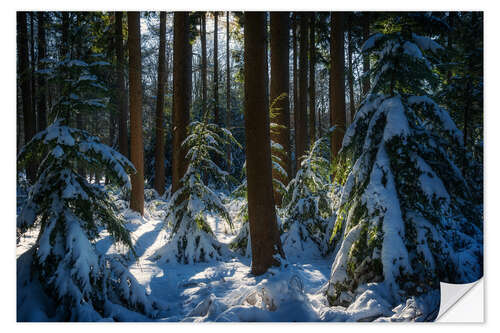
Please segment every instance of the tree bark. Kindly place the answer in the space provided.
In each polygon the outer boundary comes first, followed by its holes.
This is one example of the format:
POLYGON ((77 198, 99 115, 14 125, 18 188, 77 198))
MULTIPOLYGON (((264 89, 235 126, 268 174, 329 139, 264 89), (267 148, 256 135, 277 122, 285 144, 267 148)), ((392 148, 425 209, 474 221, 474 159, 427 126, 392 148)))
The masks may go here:
MULTIPOLYGON (((17 28, 18 70, 20 81, 24 127, 24 143, 25 145, 31 140, 35 133, 35 115, 32 108, 31 81, 32 80, 30 67, 29 66, 28 41, 27 26, 27 12, 17 12, 17 28)), ((26 173, 28 180, 32 183, 34 182, 36 174, 36 168, 35 163, 31 162, 26 167, 26 173)))
POLYGON ((348 13, 348 30, 348 68, 348 74, 349 96, 349 106, 350 114, 349 112, 350 120, 349 118, 351 124, 353 120, 355 113, 354 89, 353 67, 352 58, 353 51, 352 48, 352 13, 348 13))
POLYGON ((165 62, 166 40, 166 12, 161 11, 160 14, 160 36, 159 51, 158 74, 158 85, 156 111, 156 131, 155 154, 155 174, 154 187, 160 195, 164 195, 165 185, 165 169, 164 165, 165 151, 164 130, 163 126, 164 118, 164 106, 165 84, 166 73, 165 62))
POLYGON ((315 70, 316 57, 315 38, 315 13, 311 13, 310 18, 309 41, 309 105, 309 121, 310 137, 311 143, 316 141, 316 106, 315 108, 316 100, 315 70))
MULTIPOLYGON (((370 79, 370 61, 368 53, 363 53, 363 72, 364 74, 362 87, 363 91, 362 93, 365 98, 369 92, 371 88, 370 79)), ((370 33, 370 14, 371 13, 367 12, 363 14, 362 28, 363 38, 363 42, 366 42, 368 40, 370 33)))
POLYGON ((330 125, 336 127, 331 136, 331 156, 332 160, 336 158, 341 146, 346 127, 345 102, 344 62, 344 21, 345 13, 341 12, 331 12, 330 56, 332 63, 330 69, 330 125))
POLYGON ((299 58, 299 83, 298 114, 296 134, 298 140, 297 145, 296 166, 297 170, 300 168, 301 158, 305 153, 308 145, 307 120, 307 104, 308 72, 308 60, 307 56, 308 50, 308 19, 306 13, 301 13, 300 16, 299 58))
MULTIPOLYGON (((48 87, 47 82, 44 75, 38 75, 39 96, 38 101, 38 131, 46 130, 47 124, 47 93, 48 87)), ((38 66, 39 70, 45 69, 45 65, 42 60, 46 57, 46 43, 45 20, 45 12, 37 12, 38 24, 38 66)))
MULTIPOLYGON (((230 12, 228 11, 226 14, 226 67, 227 65, 226 72, 226 122, 225 126, 228 130, 231 125, 231 89, 230 87, 231 79, 230 48, 230 31, 229 16, 230 12)), ((230 172, 231 168, 231 144, 226 144, 226 153, 227 167, 228 165, 227 171, 230 172)))
POLYGON ((131 161, 136 168, 136 172, 131 178, 132 186, 130 204, 131 209, 143 215, 144 207, 144 161, 143 154, 144 154, 142 126, 142 96, 141 73, 141 59, 140 12, 128 12, 128 40, 129 62, 129 76, 130 98, 130 119, 131 141, 131 161))
POLYGON ((189 39, 189 14, 186 12, 174 12, 174 44, 173 67, 173 93, 174 97, 173 106, 173 143, 172 182, 172 194, 180 188, 180 181, 187 169, 188 163, 186 156, 186 150, 181 145, 187 136, 187 129, 189 122, 189 116, 191 96, 191 49, 189 39))
POLYGON ((116 48, 117 66, 116 73, 118 96, 118 104, 119 124, 118 133, 119 151, 123 156, 129 157, 128 136, 128 128, 127 124, 129 113, 127 108, 124 69, 123 30, 122 22, 123 18, 123 12, 116 12, 115 32, 116 43, 115 48, 116 48))
POLYGON ((201 72, 202 76, 202 119, 206 115, 207 109, 207 56, 206 33, 206 14, 204 11, 201 16, 201 37, 200 35, 201 43, 201 50, 202 56, 201 60, 202 64, 201 72))
POLYGON ((218 61, 218 12, 214 12, 214 70, 213 74, 214 94, 213 100, 214 106, 214 120, 215 124, 220 125, 220 121, 219 102, 218 90, 219 86, 219 79, 218 74, 219 76, 218 61))
POLYGON ((245 93, 244 102, 247 170, 248 196, 248 212, 250 228, 252 255, 252 265, 251 272, 255 275, 260 275, 266 272, 270 266, 278 264, 277 255, 284 257, 277 225, 273 194, 269 120, 267 86, 262 82, 266 82, 266 64, 267 60, 265 46, 267 42, 266 13, 262 12, 245 12, 244 47, 244 75, 245 79, 244 86, 245 93))
POLYGON ((38 132, 37 127, 37 96, 36 73, 35 75, 36 70, 35 66, 36 62, 35 51, 35 43, 34 32, 35 28, 34 17, 34 12, 30 12, 30 59, 31 81, 31 86, 32 112, 35 118, 35 133, 38 132))
POLYGON ((292 18, 292 28, 293 50, 293 96, 294 130, 295 134, 294 139, 295 162, 292 164, 293 168, 292 174, 294 177, 297 171, 297 166, 299 166, 297 148, 300 144, 299 143, 299 138, 297 134, 299 121, 299 108, 298 103, 299 99, 298 94, 298 58, 297 27, 297 23, 298 19, 296 13, 293 13, 292 18))
MULTIPOLYGON (((276 133, 271 134, 271 139, 283 147, 283 152, 279 152, 278 155, 282 163, 280 163, 282 167, 287 173, 287 177, 283 178, 280 173, 273 169, 273 179, 280 179, 285 186, 288 184, 291 173, 290 150, 290 123, 289 100, 289 12, 271 12, 270 19, 270 28, 271 38, 270 42, 271 52, 271 72, 270 95, 271 101, 275 101, 278 97, 284 93, 287 97, 282 99, 274 106, 280 109, 276 119, 277 124, 283 127, 278 128, 276 133)), ((282 199, 280 193, 274 190, 274 195, 275 203, 280 205, 282 199)))

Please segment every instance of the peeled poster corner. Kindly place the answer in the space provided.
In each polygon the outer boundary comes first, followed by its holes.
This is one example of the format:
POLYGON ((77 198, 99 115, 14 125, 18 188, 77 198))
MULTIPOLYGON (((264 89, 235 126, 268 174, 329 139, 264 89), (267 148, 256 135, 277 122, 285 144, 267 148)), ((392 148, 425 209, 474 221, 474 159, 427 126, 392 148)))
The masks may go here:
POLYGON ((475 282, 467 284, 458 284, 440 283, 441 293, 440 310, 435 322, 448 323, 484 323, 484 279, 481 279, 475 282))

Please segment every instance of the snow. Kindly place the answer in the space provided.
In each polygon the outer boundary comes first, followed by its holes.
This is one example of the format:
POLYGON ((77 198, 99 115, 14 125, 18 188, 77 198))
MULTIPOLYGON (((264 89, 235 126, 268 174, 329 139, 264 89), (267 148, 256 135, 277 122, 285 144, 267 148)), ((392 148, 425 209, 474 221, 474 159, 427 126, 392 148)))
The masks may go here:
POLYGON ((384 233, 381 255, 384 277, 384 281, 395 299, 399 298, 398 292, 399 288, 395 278, 402 273, 411 273, 412 271, 408 256, 408 252, 404 243, 405 235, 405 229, 398 197, 392 172, 389 164, 389 160, 384 145, 380 145, 377 155, 375 164, 370 175, 370 181, 361 200, 366 204, 369 214, 375 214, 376 210, 385 210, 384 219, 382 225, 382 229, 384 233), (383 178, 387 179, 384 185, 383 178))
MULTIPOLYGON (((325 287, 329 277, 332 258, 317 256, 305 250, 302 257, 289 256, 287 261, 280 267, 272 268, 265 274, 257 277, 250 274, 251 259, 234 253, 225 257, 224 261, 201 262, 194 264, 183 264, 154 260, 154 254, 167 242, 171 230, 163 228, 164 210, 168 205, 167 199, 155 198, 145 203, 145 213, 143 217, 130 211, 119 196, 113 196, 117 206, 124 207, 121 214, 127 221, 126 227, 130 230, 138 257, 137 262, 130 256, 123 257, 130 273, 148 292, 162 308, 155 319, 147 318, 142 315, 110 302, 105 305, 106 318, 98 319, 105 321, 188 321, 192 322, 215 321, 356 321, 371 320, 379 317, 385 320, 395 320, 404 314, 406 320, 412 320, 411 313, 402 311, 403 307, 394 308, 386 301, 380 286, 363 286, 362 296, 347 308, 338 306, 330 307, 324 295, 325 287)), ((31 231, 20 240, 17 247, 18 267, 18 319, 25 321, 51 321, 58 320, 48 297, 44 294, 36 279, 28 281, 31 248, 36 239, 36 231, 31 231)), ((97 253, 108 256, 126 255, 120 245, 114 245, 109 234, 104 229, 96 243, 97 253)), ((219 217, 206 218, 220 243, 229 244, 236 236, 237 232, 228 233, 219 217)), ((96 314, 85 304, 78 308, 77 320, 97 320, 96 314)), ((233 218, 242 204, 242 199, 236 199, 225 204, 233 218)), ((92 257, 86 257, 82 252, 84 247, 73 248, 73 254, 77 260, 94 262, 92 257)), ((69 227, 76 243, 83 239, 77 228, 69 227)))
POLYGON ((361 52, 366 52, 373 48, 378 40, 380 40, 383 36, 384 38, 384 34, 380 33, 375 33, 367 39, 361 48, 361 52))
POLYGON ((424 59, 423 55, 421 51, 417 46, 416 44, 406 41, 403 45, 403 53, 408 55, 417 59, 424 59))
POLYGON ((409 126, 408 120, 405 114, 405 110, 400 97, 396 95, 396 97, 386 99, 381 105, 380 107, 386 114, 386 126, 384 131, 383 140, 388 141, 395 136, 407 136, 411 134, 409 126))
POLYGON ((412 35, 413 39, 420 49, 424 51, 429 50, 431 50, 431 52, 435 53, 439 50, 443 50, 443 47, 433 40, 431 38, 423 36, 416 35, 414 32, 412 35))

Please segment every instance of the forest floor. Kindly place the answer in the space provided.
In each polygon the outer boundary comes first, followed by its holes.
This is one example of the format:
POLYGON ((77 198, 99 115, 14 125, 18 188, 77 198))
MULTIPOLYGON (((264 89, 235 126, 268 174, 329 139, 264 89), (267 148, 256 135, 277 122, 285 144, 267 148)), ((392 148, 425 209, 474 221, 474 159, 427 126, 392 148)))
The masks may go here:
MULTIPOLYGON (((175 263, 163 263, 155 259, 155 252, 167 242, 169 233, 164 224, 166 200, 157 197, 146 201, 144 217, 129 210, 126 202, 115 197, 130 230, 138 259, 134 259, 122 245, 115 245, 106 230, 101 232, 101 238, 95 243, 98 253, 109 255, 125 254, 131 272, 163 309, 155 320, 162 321, 323 321, 364 321, 368 320, 391 321, 410 320, 418 317, 418 307, 412 299, 394 308, 378 295, 376 286, 370 287, 348 308, 328 306, 324 291, 330 273, 333 257, 324 258, 311 253, 305 253, 299 257, 289 256, 283 266, 270 269, 266 274, 257 277, 250 274, 251 259, 234 253, 224 261, 215 261, 190 265, 175 263)), ((36 241, 37 229, 24 235, 17 244, 16 255, 18 259, 25 253, 26 260, 18 260, 18 320, 51 320, 45 309, 49 306, 43 299, 43 292, 36 281, 27 285, 19 282, 27 279, 29 260, 28 251, 36 241)), ((218 240, 228 245, 236 235, 240 225, 235 220, 235 230, 231 230, 223 221, 208 214, 207 219, 218 240)), ((121 313, 121 320, 134 321, 147 321, 152 320, 133 312, 121 313)), ((226 204, 233 219, 242 201, 233 199, 226 204)))

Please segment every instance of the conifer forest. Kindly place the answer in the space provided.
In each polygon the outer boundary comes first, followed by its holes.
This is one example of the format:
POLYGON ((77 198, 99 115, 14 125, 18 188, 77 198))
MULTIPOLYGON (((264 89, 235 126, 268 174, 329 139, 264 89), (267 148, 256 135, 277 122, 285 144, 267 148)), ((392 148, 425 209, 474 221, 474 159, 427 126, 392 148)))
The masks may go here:
POLYGON ((17 321, 141 321, 186 322, 435 321, 440 309, 440 282, 465 285, 483 277, 483 12, 211 12, 17 12, 17 110, 16 241, 17 321))

